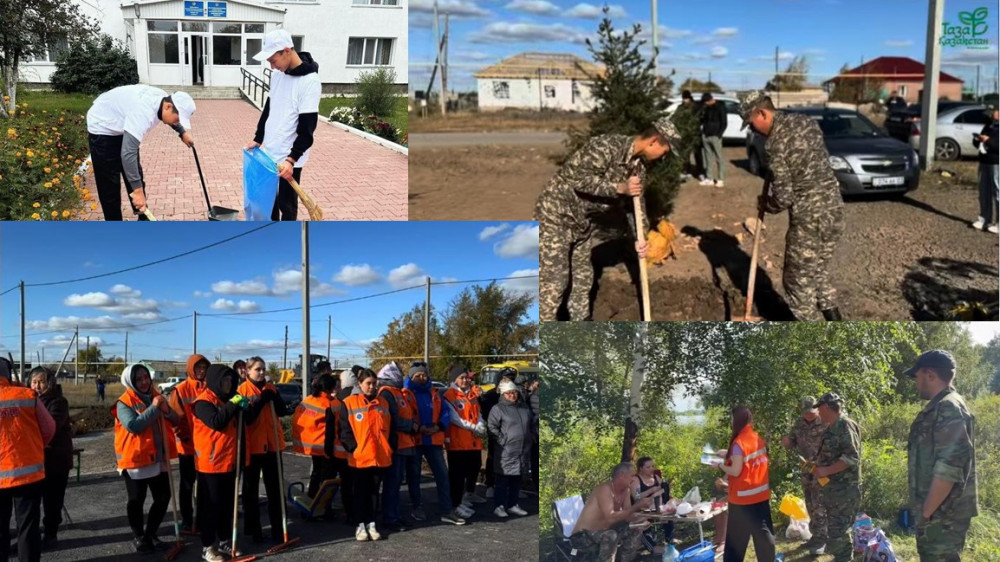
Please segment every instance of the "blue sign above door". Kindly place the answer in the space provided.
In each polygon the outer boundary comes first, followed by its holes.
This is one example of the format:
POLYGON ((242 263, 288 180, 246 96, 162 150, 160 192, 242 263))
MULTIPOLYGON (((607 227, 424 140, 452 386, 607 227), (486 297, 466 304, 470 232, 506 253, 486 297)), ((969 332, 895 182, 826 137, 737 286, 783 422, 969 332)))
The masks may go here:
POLYGON ((204 17, 204 1, 184 1, 184 17, 204 17))
POLYGON ((227 17, 227 2, 211 2, 211 1, 206 4, 208 4, 207 13, 208 17, 213 18, 223 18, 227 17))

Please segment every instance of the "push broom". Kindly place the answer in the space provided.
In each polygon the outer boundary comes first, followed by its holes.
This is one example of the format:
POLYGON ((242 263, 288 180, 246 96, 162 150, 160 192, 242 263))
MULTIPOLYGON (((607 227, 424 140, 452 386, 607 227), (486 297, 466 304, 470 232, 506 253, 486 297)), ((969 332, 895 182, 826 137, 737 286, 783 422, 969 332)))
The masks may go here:
POLYGON ((274 422, 274 430, 278 461, 279 486, 281 506, 281 510, 283 530, 283 542, 266 550, 268 554, 273 554, 292 547, 300 541, 299 537, 289 539, 286 511, 285 487, 284 480, 281 441, 278 428, 279 420, 273 402, 271 401, 270 406, 274 422))

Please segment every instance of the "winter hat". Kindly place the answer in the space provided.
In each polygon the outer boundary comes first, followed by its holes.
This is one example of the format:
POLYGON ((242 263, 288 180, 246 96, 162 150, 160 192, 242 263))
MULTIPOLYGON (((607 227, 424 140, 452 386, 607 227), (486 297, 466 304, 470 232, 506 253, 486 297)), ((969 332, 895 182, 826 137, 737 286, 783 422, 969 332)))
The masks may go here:
POLYGON ((391 362, 381 368, 377 375, 377 377, 380 382, 385 382, 394 386, 398 387, 402 385, 403 379, 402 373, 396 364, 391 362))
POLYGON ((464 374, 468 374, 468 370, 465 366, 457 365, 452 367, 448 375, 449 379, 453 384, 457 379, 458 377, 464 374))
POLYGON ((505 380, 500 383, 499 388, 499 392, 502 394, 513 391, 516 392, 517 388, 516 384, 508 380, 505 380))
POLYGON ((423 372, 429 376, 429 372, 426 365, 422 364, 418 364, 411 367, 408 373, 409 378, 413 379, 412 378, 416 373, 423 372))

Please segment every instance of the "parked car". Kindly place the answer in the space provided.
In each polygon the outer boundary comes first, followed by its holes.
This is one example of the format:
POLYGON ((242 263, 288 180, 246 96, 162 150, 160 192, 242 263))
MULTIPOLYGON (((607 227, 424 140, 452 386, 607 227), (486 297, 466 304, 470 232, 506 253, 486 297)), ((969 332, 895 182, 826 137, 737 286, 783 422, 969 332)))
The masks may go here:
MULTIPOLYGON (((713 95, 714 99, 719 103, 723 104, 727 115, 727 127, 723 135, 723 141, 742 141, 744 138, 744 132, 740 130, 742 123, 742 119, 739 113, 739 101, 735 98, 718 95, 713 95)), ((682 97, 673 97, 668 100, 670 103, 665 112, 666 116, 672 116, 682 102, 682 97)), ((696 100, 695 103, 699 103, 701 93, 696 93, 691 96, 696 100)))
MULTIPOLYGON (((787 111, 805 114, 817 121, 823 134, 831 165, 840 184, 842 194, 889 193, 902 194, 917 188, 919 184, 920 172, 916 151, 906 144, 885 134, 867 118, 854 110, 827 108, 799 108, 787 111)), ((766 138, 750 129, 746 137, 747 153, 751 172, 764 177, 769 173, 766 167, 764 144, 766 138)))
POLYGON ((175 386, 184 380, 184 378, 176 377, 169 377, 164 382, 157 384, 158 391, 162 394, 166 394, 170 392, 175 386))
POLYGON ((289 409, 293 409, 301 403, 302 399, 302 388, 301 384, 287 383, 278 383, 276 386, 281 397, 289 409))
MULTIPOLYGON (((922 104, 913 104, 898 112, 890 112, 887 116, 884 125, 886 130, 891 137, 908 143, 912 132, 913 124, 920 121, 922 114, 922 104)), ((943 100, 938 102, 937 110, 939 118, 943 113, 955 109, 975 105, 970 102, 952 101, 943 100)))
MULTIPOLYGON (((977 156, 977 150, 973 143, 973 135, 978 135, 990 119, 986 112, 986 107, 981 105, 960 106, 938 114, 935 136, 935 159, 945 161, 953 161, 965 156, 977 156)), ((921 130, 921 125, 919 121, 911 122, 911 131, 908 142, 911 147, 919 150, 921 130)))

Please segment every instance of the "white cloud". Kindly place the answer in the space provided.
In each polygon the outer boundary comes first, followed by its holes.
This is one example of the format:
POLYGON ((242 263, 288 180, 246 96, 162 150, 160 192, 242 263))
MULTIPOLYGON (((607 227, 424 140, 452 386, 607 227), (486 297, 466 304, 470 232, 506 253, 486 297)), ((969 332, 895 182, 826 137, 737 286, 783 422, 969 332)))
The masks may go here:
POLYGON ((63 300, 63 304, 67 306, 80 307, 102 307, 113 306, 116 302, 114 298, 102 292, 91 292, 84 294, 72 294, 63 300))
POLYGON ((414 286, 424 282, 427 275, 421 268, 414 263, 409 263, 398 267, 390 271, 387 278, 389 283, 395 288, 402 288, 414 286))
POLYGON ((212 284, 212 291, 217 294, 230 295, 265 296, 269 296, 273 293, 266 283, 258 279, 239 282, 227 281, 220 281, 212 284))
POLYGON ((80 317, 76 316, 58 317, 52 316, 48 320, 38 321, 30 321, 26 323, 27 329, 40 331, 45 330, 52 330, 65 331, 73 330, 77 325, 82 330, 117 330, 132 327, 132 323, 122 319, 116 319, 110 316, 106 315, 98 317, 80 317))
POLYGON ((900 48, 912 46, 914 42, 911 40, 884 40, 884 45, 888 47, 900 48))
POLYGON ((231 312, 255 312, 260 310, 259 304, 249 300, 240 300, 238 303, 228 299, 220 298, 210 305, 210 309, 231 312))
POLYGON ((130 313, 123 314, 123 318, 131 320, 150 321, 154 321, 162 319, 162 315, 157 312, 136 312, 130 313))
MULTIPOLYGON (((475 51, 462 51, 455 54, 454 58, 461 60, 478 61, 494 60, 499 58, 498 56, 486 53, 475 51)), ((411 66, 411 68, 411 74, 413 71, 411 66)))
POLYGON ((546 0, 515 0, 504 6, 508 10, 519 12, 523 12, 536 15, 554 16, 559 14, 560 8, 554 4, 546 0))
MULTIPOLYGON (((108 312, 123 314, 143 312, 159 312, 159 307, 157 301, 150 299, 143 299, 130 297, 122 298, 115 298, 103 292, 92 292, 84 294, 70 294, 62 303, 67 306, 96 308, 108 312)), ((126 288, 128 294, 138 294, 126 286, 120 286, 126 288)))
POLYGON ((486 240, 496 235, 509 229, 510 226, 509 223, 502 223, 495 226, 489 226, 484 228, 479 234, 479 240, 482 241, 486 240))
POLYGON ((521 277, 523 278, 503 281, 500 286, 509 292, 517 294, 531 295, 537 300, 539 289, 538 279, 539 269, 526 269, 514 271, 507 277, 521 277))
POLYGON ((194 297, 199 298, 209 298, 213 295, 212 294, 211 292, 206 292, 198 290, 196 290, 193 295, 194 297))
POLYGON ((340 271, 333 277, 333 281, 350 286, 363 286, 376 283, 382 279, 377 271, 368 264, 350 264, 342 267, 340 271))
POLYGON ((717 46, 712 49, 711 54, 712 58, 722 58, 726 57, 728 53, 728 49, 722 46, 717 46))
POLYGON ((722 27, 715 29, 712 33, 712 35, 718 38, 731 38, 736 36, 739 32, 738 28, 732 27, 722 27))
POLYGON ((481 29, 469 34, 468 39, 471 43, 480 44, 490 44, 494 43, 505 44, 514 42, 531 43, 571 43, 582 44, 591 34, 587 31, 567 26, 561 23, 545 24, 502 22, 491 22, 481 29))
MULTIPOLYGON (((981 50, 964 49, 955 54, 942 56, 942 62, 957 62, 969 64, 973 64, 996 65, 998 58, 998 50, 996 46, 990 45, 987 49, 981 50)), ((949 69, 945 68, 946 71, 951 70, 954 75, 954 68, 949 69)))
MULTIPOLYGON (((268 351, 283 350, 285 346, 284 340, 268 340, 253 339, 246 341, 227 344, 216 350, 224 355, 233 356, 250 355, 268 351)), ((302 344, 289 340, 288 345, 289 349, 300 349, 302 344)))
POLYGON ((525 258, 538 257, 539 241, 539 227, 536 225, 531 225, 522 224, 516 226, 513 232, 503 240, 494 245, 494 253, 503 258, 511 258, 520 257, 525 258))
MULTIPOLYGON (((795 56, 794 53, 786 51, 784 52, 779 52, 778 57, 779 60, 790 60, 796 57, 795 56)), ((755 60, 770 61, 774 61, 774 57, 773 53, 768 55, 762 55, 754 57, 755 60)))
MULTIPOLYGON (((579 3, 572 8, 565 12, 564 16, 569 18, 594 19, 603 17, 602 6, 585 3, 579 3)), ((609 8, 609 16, 612 18, 623 18, 626 14, 625 9, 620 5, 611 5, 609 8)))
POLYGON ((691 43, 695 45, 701 45, 708 44, 714 42, 716 38, 709 36, 701 36, 691 40, 691 43))
POLYGON ((123 284, 117 284, 112 286, 110 290, 111 293, 122 297, 126 297, 137 298, 141 296, 141 292, 123 284))
MULTIPOLYGON (((58 335, 54 337, 43 339, 34 344, 36 348, 40 348, 44 347, 49 348, 54 347, 65 348, 72 342, 73 338, 72 336, 62 335, 58 335)), ((102 346, 104 343, 103 339, 97 336, 90 336, 89 339, 91 345, 102 346)), ((71 351, 68 360, 72 360, 74 351, 71 351)), ((86 336, 80 339, 84 340, 83 346, 85 347, 86 336)))
MULTIPOLYGON (((438 0, 438 10, 440 14, 449 13, 451 17, 464 18, 483 18, 491 16, 491 12, 480 7, 476 2, 468 0, 438 0)), ((410 14, 433 14, 434 10, 434 0, 410 0, 408 10, 410 14)))
MULTIPOLYGON (((274 280, 273 294, 281 296, 300 291, 302 280, 302 274, 301 269, 287 269, 278 271, 273 274, 274 280)), ((309 286, 311 296, 320 297, 346 293, 344 291, 336 288, 329 284, 321 282, 317 277, 311 275, 309 286)))

